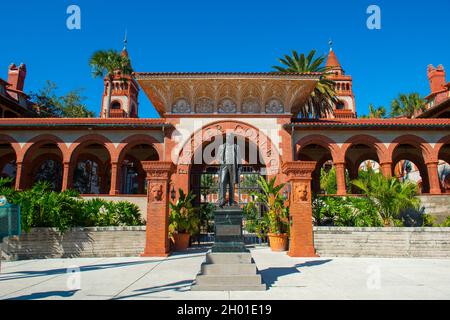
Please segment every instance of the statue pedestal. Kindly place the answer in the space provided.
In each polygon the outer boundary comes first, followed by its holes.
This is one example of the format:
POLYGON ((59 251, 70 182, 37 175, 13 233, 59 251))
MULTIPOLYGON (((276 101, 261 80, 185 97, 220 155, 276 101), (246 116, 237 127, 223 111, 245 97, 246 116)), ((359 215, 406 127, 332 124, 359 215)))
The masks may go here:
POLYGON ((243 211, 238 207, 226 207, 215 210, 215 241, 211 251, 206 256, 206 260, 201 267, 201 271, 197 276, 194 284, 192 285, 191 290, 196 291, 261 291, 266 290, 266 285, 262 283, 262 279, 253 260, 249 251, 245 246, 242 231, 242 227, 243 211))
POLYGON ((236 206, 217 208, 214 214, 215 232, 215 241, 211 252, 248 252, 245 246, 242 230, 242 226, 243 214, 242 209, 236 206))

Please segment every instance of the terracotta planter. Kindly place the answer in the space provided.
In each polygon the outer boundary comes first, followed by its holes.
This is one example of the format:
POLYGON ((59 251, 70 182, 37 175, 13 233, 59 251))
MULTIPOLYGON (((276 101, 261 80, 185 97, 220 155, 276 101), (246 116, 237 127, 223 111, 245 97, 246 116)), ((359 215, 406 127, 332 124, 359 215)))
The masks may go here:
POLYGON ((189 247, 189 243, 190 237, 189 233, 176 233, 173 235, 174 239, 174 247, 173 245, 174 250, 179 251, 185 250, 189 247))
POLYGON ((277 234, 269 233, 268 235, 269 239, 270 247, 272 251, 286 251, 288 246, 288 235, 286 234, 277 234))

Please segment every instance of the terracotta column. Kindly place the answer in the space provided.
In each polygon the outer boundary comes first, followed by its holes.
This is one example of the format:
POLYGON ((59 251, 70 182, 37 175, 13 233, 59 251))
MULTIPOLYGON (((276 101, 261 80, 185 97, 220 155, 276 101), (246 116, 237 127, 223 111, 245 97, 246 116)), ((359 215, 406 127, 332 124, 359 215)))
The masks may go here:
POLYGON ((346 189, 345 172, 345 163, 335 163, 336 172, 337 188, 337 195, 346 195, 347 193, 346 189))
POLYGON ((174 170, 174 166, 172 162, 147 161, 143 161, 142 165, 147 177, 147 213, 146 236, 146 241, 144 253, 140 256, 145 256, 164 257, 169 255, 169 239, 168 234, 169 212, 169 195, 170 177, 174 170))
POLYGON ((119 181, 120 175, 120 167, 117 162, 112 162, 111 165, 111 180, 110 191, 110 195, 115 195, 120 194, 119 188, 120 184, 120 179, 119 181))
POLYGON ((311 196, 311 175, 317 163, 313 161, 296 161, 294 162, 288 162, 284 163, 282 168, 284 173, 288 176, 288 180, 291 186, 290 199, 290 216, 292 222, 290 232, 290 243, 288 255, 292 257, 312 257, 316 256, 313 239, 312 213, 311 196))
POLYGON ((69 187, 70 166, 70 162, 64 162, 63 165, 62 183, 62 185, 61 191, 64 191, 68 189, 69 187))
POLYGON ((380 169, 382 173, 385 177, 391 177, 392 175, 392 163, 390 162, 382 162, 384 163, 380 163, 380 169))
POLYGON ((24 163, 22 162, 17 162, 16 165, 16 172, 15 189, 19 191, 24 190, 25 188, 26 179, 25 178, 26 174, 25 167, 26 167, 24 163))
POLYGON ((428 162, 426 163, 429 180, 430 188, 430 194, 441 194, 441 190, 440 183, 438 175, 438 162, 436 161, 431 161, 433 162, 428 162))

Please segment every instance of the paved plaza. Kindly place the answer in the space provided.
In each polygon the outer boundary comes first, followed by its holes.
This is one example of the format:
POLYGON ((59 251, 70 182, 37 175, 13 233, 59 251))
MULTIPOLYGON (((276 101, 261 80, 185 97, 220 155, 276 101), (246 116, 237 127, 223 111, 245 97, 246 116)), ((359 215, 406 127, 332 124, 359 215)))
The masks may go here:
POLYGON ((284 253, 276 253, 267 248, 254 248, 251 252, 269 290, 261 292, 198 292, 190 291, 190 287, 205 258, 206 249, 191 250, 187 253, 173 255, 167 258, 98 258, 56 259, 3 262, 0 277, 0 299, 200 299, 280 299, 284 300, 291 299, 450 299, 450 259, 372 258, 290 258, 284 253), (67 273, 78 268, 80 273, 67 273))

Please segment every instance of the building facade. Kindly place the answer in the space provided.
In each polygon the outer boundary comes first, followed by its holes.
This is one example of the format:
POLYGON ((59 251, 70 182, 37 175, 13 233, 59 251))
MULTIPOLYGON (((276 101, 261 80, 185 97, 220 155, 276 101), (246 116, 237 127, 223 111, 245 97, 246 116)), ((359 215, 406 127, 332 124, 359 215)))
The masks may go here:
POLYGON ((392 176, 399 162, 407 160, 417 166, 421 179, 422 194, 439 195, 449 192, 438 170, 439 161, 450 163, 450 118, 382 119, 357 119, 351 77, 345 74, 334 53, 330 51, 327 65, 331 67, 330 77, 336 82, 339 102, 336 106, 335 116, 325 119, 305 120, 297 119, 298 109, 304 104, 322 75, 311 73, 136 73, 125 82, 120 74, 115 78, 109 113, 105 110, 106 82, 100 118, 82 119, 8 118, 0 119, 0 174, 4 177, 11 177, 17 190, 30 188, 35 182, 45 180, 51 182, 55 190, 75 189, 85 196, 96 196, 147 199, 147 240, 146 255, 164 255, 168 253, 167 225, 168 221, 168 203, 171 194, 179 188, 196 193, 197 204, 217 201, 217 162, 214 154, 228 132, 234 133, 244 152, 240 187, 235 194, 241 203, 249 202, 258 176, 275 177, 279 183, 289 182, 290 206, 294 220, 292 237, 297 238, 290 255, 313 255, 311 219, 311 193, 320 193, 320 171, 326 163, 332 163, 336 170, 338 196, 356 192, 347 188, 346 179, 354 179, 367 161, 375 162, 385 176, 392 176), (161 116, 156 119, 138 119, 138 100, 139 86, 161 116))

